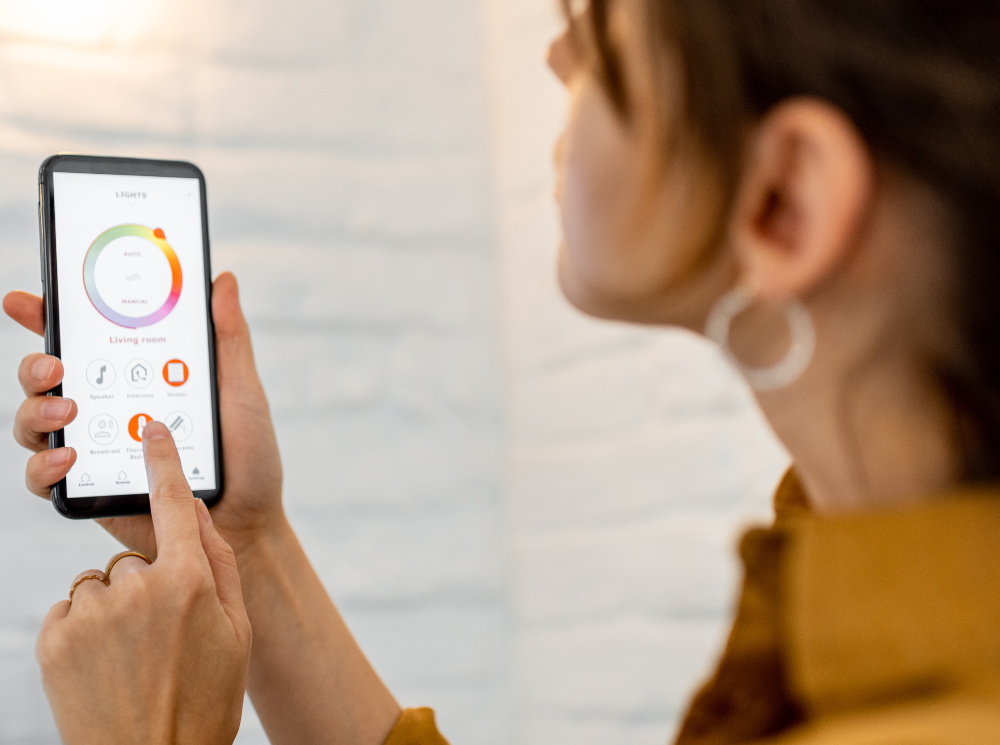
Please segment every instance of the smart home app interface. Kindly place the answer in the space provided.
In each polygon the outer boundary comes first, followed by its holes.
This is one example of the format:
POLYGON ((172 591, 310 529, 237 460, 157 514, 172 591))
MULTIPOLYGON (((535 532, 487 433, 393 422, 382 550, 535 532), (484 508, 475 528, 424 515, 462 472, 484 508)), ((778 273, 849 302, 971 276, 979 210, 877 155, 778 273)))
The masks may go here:
POLYGON ((163 422, 173 434, 187 479, 193 491, 216 488, 215 462, 200 188, 198 179, 65 173, 55 172, 53 185, 61 354, 65 370, 63 395, 78 402, 79 415, 65 430, 66 445, 75 448, 79 458, 66 479, 69 498, 139 494, 148 492, 141 442, 145 425, 152 420, 163 422))

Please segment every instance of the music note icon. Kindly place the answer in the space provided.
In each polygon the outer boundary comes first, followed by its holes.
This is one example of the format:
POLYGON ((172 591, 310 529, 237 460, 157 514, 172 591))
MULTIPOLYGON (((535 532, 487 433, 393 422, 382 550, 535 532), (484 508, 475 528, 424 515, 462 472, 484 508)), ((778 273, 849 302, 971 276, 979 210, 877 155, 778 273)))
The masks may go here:
POLYGON ((111 363, 106 360, 95 360, 88 365, 86 375, 89 384, 94 388, 101 390, 105 390, 109 388, 114 384, 116 377, 115 369, 111 363))

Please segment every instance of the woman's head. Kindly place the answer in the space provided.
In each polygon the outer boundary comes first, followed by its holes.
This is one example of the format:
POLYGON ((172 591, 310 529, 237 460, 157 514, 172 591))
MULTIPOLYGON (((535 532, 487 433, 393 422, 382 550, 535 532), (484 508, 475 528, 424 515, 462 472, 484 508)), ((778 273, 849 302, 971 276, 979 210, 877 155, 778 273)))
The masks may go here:
MULTIPOLYGON (((1000 117, 1000 4, 978 0, 592 0, 552 48, 552 66, 573 92, 573 110, 558 152, 565 244, 560 263, 561 282, 568 298, 587 313, 626 320, 684 325, 699 330, 714 302, 742 276, 754 281, 764 306, 797 297, 812 310, 821 337, 816 360, 826 365, 826 378, 843 382, 883 356, 904 358, 948 400, 965 473, 979 477, 1000 477, 1000 117)), ((772 355, 784 340, 750 330, 748 354, 772 355)))

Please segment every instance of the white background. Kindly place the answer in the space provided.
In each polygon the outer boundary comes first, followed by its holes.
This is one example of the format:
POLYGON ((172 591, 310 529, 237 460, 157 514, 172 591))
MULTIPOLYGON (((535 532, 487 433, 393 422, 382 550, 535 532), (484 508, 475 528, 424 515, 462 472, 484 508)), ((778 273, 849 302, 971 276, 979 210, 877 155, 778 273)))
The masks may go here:
MULTIPOLYGON (((550 151, 566 102, 541 60, 556 21, 550 0, 174 0, 140 39, 82 42, 0 35, 0 288, 39 289, 34 184, 39 161, 59 150, 192 159, 207 171, 215 266, 236 271, 283 449, 288 510, 323 578, 374 662, 405 705, 433 705, 452 744, 641 745, 665 742, 696 681, 706 673, 723 641, 737 571, 732 552, 740 525, 768 514, 768 497, 786 462, 742 388, 709 348, 687 334, 596 324, 573 313, 558 296, 553 271, 556 231, 551 202, 550 151)), ((31 651, 39 620, 82 568, 101 566, 117 548, 96 526, 68 523, 22 489, 23 452, 0 439, 0 562, 0 733, 2 743, 56 743, 31 651)), ((18 358, 42 343, 0 322, 0 415, 9 423, 20 397, 15 375, 18 358)), ((250 715, 239 742, 264 742, 250 715)))
MULTIPOLYGON (((77 401, 80 415, 66 430, 66 444, 76 449, 79 457, 68 477, 69 497, 146 493, 148 486, 141 456, 141 443, 129 437, 129 420, 142 413, 165 423, 172 412, 184 412, 194 424, 193 434, 178 445, 184 471, 189 480, 198 469, 197 480, 190 482, 193 489, 214 489, 215 479, 200 190, 197 179, 164 178, 55 172, 54 183, 62 356, 66 369, 63 394, 77 401), (183 278, 180 296, 171 312, 159 322, 136 329, 124 328, 103 317, 89 299, 82 279, 84 259, 94 240, 108 229, 124 224, 138 224, 163 231, 180 264, 183 278), (112 387, 96 391, 86 380, 87 366, 97 359, 107 360, 115 369, 116 379, 112 387), (94 443, 87 429, 97 415, 110 415, 118 423, 118 437, 107 446, 94 443), (187 383, 179 387, 169 386, 162 373, 166 362, 179 358, 188 364, 190 374, 187 383), (140 389, 127 383, 127 371, 135 359, 151 366, 152 381, 140 389), (131 201, 115 196, 125 192, 142 192, 145 196, 131 201), (81 486, 83 474, 93 486, 81 486)), ((108 269, 101 261, 117 246, 119 239, 109 244, 95 266, 95 281, 100 289, 108 269)), ((160 251, 148 242, 134 237, 161 257, 160 272, 166 272, 168 295, 171 269, 160 251)), ((160 309, 161 302, 128 316, 148 315, 160 309)), ((123 312, 114 295, 105 298, 112 310, 123 312)))

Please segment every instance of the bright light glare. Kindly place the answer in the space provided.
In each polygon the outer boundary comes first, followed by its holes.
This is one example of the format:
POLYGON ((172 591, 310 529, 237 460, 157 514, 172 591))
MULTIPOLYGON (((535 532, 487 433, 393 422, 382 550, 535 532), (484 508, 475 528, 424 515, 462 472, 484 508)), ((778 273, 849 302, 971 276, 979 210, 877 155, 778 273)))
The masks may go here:
POLYGON ((159 0, 0 0, 0 32, 17 34, 29 37, 76 42, 125 41, 135 36, 152 21, 159 0))

